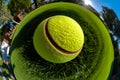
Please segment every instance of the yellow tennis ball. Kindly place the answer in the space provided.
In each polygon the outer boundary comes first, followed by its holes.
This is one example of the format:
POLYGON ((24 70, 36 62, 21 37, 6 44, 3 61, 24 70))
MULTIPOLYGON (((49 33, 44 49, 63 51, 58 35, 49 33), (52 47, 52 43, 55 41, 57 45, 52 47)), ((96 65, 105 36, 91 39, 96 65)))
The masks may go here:
POLYGON ((67 62, 75 58, 80 52, 83 46, 84 42, 84 35, 82 30, 79 24, 73 19, 69 17, 61 15, 56 15, 58 16, 53 16, 41 22, 37 29, 36 29, 34 34, 33 39, 34 46, 38 54, 43 58, 48 61, 56 63, 62 63, 67 62))

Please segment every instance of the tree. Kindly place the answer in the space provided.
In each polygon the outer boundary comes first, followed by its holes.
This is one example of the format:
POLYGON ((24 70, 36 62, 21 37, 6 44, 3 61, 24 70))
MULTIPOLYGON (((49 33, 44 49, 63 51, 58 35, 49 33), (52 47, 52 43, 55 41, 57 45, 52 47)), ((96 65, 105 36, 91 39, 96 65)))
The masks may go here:
MULTIPOLYGON (((35 4, 36 9, 38 7, 38 3, 40 3, 41 2, 41 0, 33 0, 35 4)), ((42 0, 43 1, 43 0, 42 0)))
POLYGON ((114 30, 117 26, 119 22, 119 20, 115 12, 111 9, 107 7, 102 6, 103 10, 102 12, 102 16, 104 20, 104 21, 110 30, 114 32, 114 30))
POLYGON ((70 2, 79 4, 82 0, 49 0, 49 2, 57 2, 61 1, 66 2, 70 2))
MULTIPOLYGON (((116 28, 115 29, 115 35, 120 39, 120 20, 116 28)), ((120 40, 119 41, 120 44, 120 40)))
POLYGON ((15 16, 20 12, 24 10, 25 9, 29 9, 30 5, 31 5, 31 1, 29 0, 10 0, 10 2, 8 4, 8 8, 11 12, 12 15, 15 16))
POLYGON ((4 20, 8 20, 8 17, 5 16, 6 13, 5 12, 6 10, 8 15, 9 13, 9 11, 7 11, 6 7, 3 2, 4 1, 0 0, 0 22, 1 24, 4 20))
POLYGON ((115 12, 111 9, 107 7, 102 6, 103 10, 102 12, 102 16, 104 20, 104 21, 107 26, 113 33, 115 35, 120 38, 120 22, 115 12))
POLYGON ((0 1, 0 24, 2 24, 5 20, 10 21, 10 20, 15 23, 18 24, 20 24, 14 20, 13 17, 8 9, 6 4, 1 0, 0 1))

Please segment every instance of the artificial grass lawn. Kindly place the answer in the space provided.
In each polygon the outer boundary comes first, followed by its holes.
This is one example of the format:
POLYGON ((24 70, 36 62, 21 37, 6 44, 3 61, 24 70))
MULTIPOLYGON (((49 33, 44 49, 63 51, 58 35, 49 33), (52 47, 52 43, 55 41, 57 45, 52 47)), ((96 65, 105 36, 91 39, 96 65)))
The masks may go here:
POLYGON ((29 14, 22 20, 15 33, 13 39, 11 49, 11 62, 13 66, 14 72, 17 79, 18 80, 74 80, 107 80, 107 79, 109 75, 113 60, 114 56, 112 43, 108 32, 103 24, 93 13, 86 9, 78 5, 70 3, 66 3, 60 2, 59 3, 55 3, 46 5, 39 8, 35 10, 29 14), (80 25, 83 30, 85 37, 85 42, 83 48, 81 52, 77 58, 69 62, 61 64, 57 64, 48 62, 41 58, 37 53, 34 48, 33 44, 33 40, 32 40, 34 32, 38 24, 43 20, 49 17, 56 15, 65 15, 70 17, 77 21, 80 25))

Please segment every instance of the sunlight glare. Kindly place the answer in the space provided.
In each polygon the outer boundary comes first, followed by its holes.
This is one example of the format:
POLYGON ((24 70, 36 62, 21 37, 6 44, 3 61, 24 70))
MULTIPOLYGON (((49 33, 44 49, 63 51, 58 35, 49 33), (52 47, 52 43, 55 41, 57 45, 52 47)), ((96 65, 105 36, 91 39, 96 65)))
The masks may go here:
POLYGON ((89 0, 84 0, 84 3, 87 5, 92 5, 92 2, 89 0))

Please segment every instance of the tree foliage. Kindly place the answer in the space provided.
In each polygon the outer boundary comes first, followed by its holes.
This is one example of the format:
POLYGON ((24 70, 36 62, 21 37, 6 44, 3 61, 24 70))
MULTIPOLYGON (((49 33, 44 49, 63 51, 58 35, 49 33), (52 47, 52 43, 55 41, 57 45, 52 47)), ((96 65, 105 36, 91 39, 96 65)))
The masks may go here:
POLYGON ((61 1, 66 2, 70 2, 79 4, 81 1, 84 1, 82 0, 49 0, 49 2, 57 2, 61 1))
POLYGON ((33 0, 35 4, 36 9, 38 7, 38 3, 39 3, 44 0, 33 0))
POLYGON ((120 22, 115 12, 111 9, 107 7, 103 7, 105 6, 101 7, 103 8, 102 15, 103 18, 105 23, 107 26, 113 33, 115 35, 118 37, 120 37, 120 22))
POLYGON ((0 23, 1 23, 5 20, 10 20, 12 17, 9 10, 7 8, 7 4, 6 6, 2 0, 0 0, 0 23))
POLYGON ((12 14, 11 16, 10 10, 9 10, 7 5, 2 1, 4 0, 0 0, 0 23, 1 25, 4 21, 8 20, 6 21, 11 21, 17 24, 20 24, 14 20, 12 14))
POLYGON ((31 1, 29 0, 10 0, 9 4, 8 2, 8 7, 10 10, 12 15, 15 15, 13 16, 17 15, 17 14, 25 9, 28 9, 30 7, 31 1))

